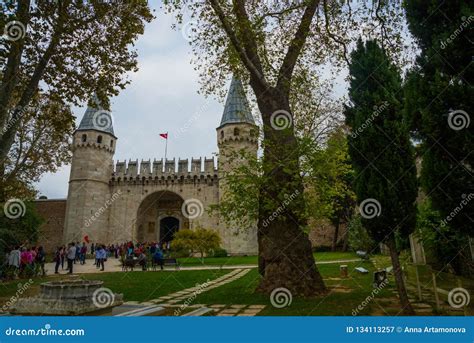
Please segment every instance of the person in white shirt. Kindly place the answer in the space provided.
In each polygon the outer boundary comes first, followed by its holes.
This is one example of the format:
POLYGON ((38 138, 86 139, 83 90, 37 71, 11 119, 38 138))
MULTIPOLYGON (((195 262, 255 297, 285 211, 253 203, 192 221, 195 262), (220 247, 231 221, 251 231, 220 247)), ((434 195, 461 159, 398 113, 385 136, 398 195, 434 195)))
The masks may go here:
POLYGON ((68 270, 69 270, 68 274, 72 274, 73 272, 73 266, 76 255, 76 250, 75 243, 73 242, 69 244, 69 247, 67 253, 68 270))

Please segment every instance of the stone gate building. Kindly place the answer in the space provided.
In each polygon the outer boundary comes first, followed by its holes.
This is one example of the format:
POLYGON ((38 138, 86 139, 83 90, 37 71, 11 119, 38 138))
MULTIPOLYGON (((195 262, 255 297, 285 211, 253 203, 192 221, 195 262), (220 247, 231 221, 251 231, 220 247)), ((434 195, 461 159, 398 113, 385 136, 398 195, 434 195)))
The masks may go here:
POLYGON ((118 243, 131 240, 168 242, 172 239, 175 232, 184 229, 208 228, 217 231, 221 237, 222 247, 232 254, 257 254, 256 223, 249 228, 232 227, 220 219, 218 215, 209 213, 209 207, 220 202, 226 194, 225 175, 233 169, 237 163, 245 163, 228 158, 232 153, 243 149, 256 155, 258 146, 258 129, 252 116, 248 102, 241 83, 238 79, 232 79, 220 124, 216 129, 219 152, 218 162, 213 158, 180 159, 144 161, 117 162, 114 167, 113 160, 117 139, 114 132, 110 113, 103 109, 97 98, 92 101, 74 135, 72 148, 73 154, 67 201, 63 242, 80 241, 87 235, 91 242, 118 243))

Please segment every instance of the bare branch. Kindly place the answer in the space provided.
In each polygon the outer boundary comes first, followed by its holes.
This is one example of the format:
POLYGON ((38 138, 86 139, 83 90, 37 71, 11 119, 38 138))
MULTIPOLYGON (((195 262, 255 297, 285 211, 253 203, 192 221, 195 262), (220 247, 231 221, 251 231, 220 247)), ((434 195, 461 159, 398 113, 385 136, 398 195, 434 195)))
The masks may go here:
POLYGON ((283 90, 284 94, 288 95, 290 90, 291 79, 296 62, 305 43, 310 30, 310 26, 315 13, 320 1, 321 0, 311 0, 304 12, 297 30, 290 44, 280 69, 278 78, 277 87, 283 90))
POLYGON ((269 86, 265 79, 261 69, 256 66, 249 56, 248 53, 237 37, 236 33, 233 31, 232 26, 227 19, 222 9, 217 0, 209 0, 212 8, 218 17, 225 31, 233 46, 236 50, 245 66, 253 78, 258 82, 260 86, 264 88, 268 88, 269 86))

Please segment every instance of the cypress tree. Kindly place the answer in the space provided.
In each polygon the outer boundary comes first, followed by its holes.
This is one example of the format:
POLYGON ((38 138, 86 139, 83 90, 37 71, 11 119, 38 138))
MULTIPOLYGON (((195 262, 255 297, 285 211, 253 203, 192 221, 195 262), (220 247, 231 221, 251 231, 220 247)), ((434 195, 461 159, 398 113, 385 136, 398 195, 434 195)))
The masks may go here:
MULTIPOLYGON (((474 33, 472 26, 474 19, 474 3, 462 0, 454 0, 442 2, 435 0, 411 0, 404 3, 406 11, 409 30, 417 41, 420 51, 415 67, 409 74, 405 88, 406 100, 406 114, 412 124, 411 128, 421 142, 422 169, 421 176, 421 184, 436 210, 440 212, 442 219, 459 234, 468 235, 473 233, 474 207, 474 176, 473 170, 474 156, 473 152, 474 140, 473 118, 474 100, 472 85, 474 77, 472 64, 474 33)), ((457 249, 459 253, 452 257, 452 261, 464 252, 465 260, 471 260, 469 249, 464 246, 457 249)))
POLYGON ((346 109, 346 122, 353 130, 349 136, 349 152, 355 172, 354 188, 356 193, 363 224, 375 241, 384 243, 389 247, 398 292, 403 314, 415 314, 408 299, 399 259, 396 237, 406 238, 415 228, 417 187, 415 160, 407 126, 403 120, 403 93, 399 70, 393 65, 383 49, 374 40, 363 43, 360 39, 351 55, 349 96, 351 103, 346 109))

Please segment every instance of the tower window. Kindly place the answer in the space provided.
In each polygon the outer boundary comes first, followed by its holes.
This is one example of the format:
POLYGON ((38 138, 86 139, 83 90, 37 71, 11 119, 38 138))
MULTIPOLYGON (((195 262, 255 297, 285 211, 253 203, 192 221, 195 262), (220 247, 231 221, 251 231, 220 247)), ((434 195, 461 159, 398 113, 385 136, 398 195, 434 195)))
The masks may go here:
POLYGON ((239 128, 234 128, 234 136, 239 136, 240 132, 239 128))
POLYGON ((114 147, 113 146, 114 141, 112 139, 110 142, 110 147, 114 147))
POLYGON ((224 136, 224 132, 222 129, 221 133, 221 137, 223 140, 224 136))
POLYGON ((102 143, 102 137, 100 134, 97 138, 97 143, 100 143, 98 144, 102 143))
POLYGON ((82 136, 82 142, 86 142, 87 138, 87 136, 88 135, 84 134, 82 136))

